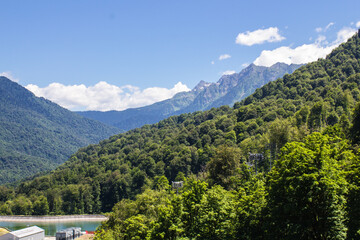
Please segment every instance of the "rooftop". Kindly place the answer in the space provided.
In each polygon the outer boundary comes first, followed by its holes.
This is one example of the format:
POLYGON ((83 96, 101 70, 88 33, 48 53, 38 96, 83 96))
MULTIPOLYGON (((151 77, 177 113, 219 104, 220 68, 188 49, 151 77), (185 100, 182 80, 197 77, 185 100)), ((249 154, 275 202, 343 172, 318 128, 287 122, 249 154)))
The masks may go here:
POLYGON ((44 232, 44 230, 36 226, 31 226, 33 227, 30 227, 23 229, 10 232, 13 235, 20 238, 35 234, 42 232, 44 232))

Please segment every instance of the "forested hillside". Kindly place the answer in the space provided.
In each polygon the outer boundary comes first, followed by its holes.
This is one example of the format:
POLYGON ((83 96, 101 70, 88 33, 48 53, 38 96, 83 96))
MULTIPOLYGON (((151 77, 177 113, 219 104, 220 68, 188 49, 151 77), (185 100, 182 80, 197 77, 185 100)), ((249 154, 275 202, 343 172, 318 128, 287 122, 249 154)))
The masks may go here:
POLYGON ((85 118, 69 111, 45 99, 37 97, 25 88, 14 82, 4 77, 0 77, 0 180, 0 184, 14 181, 28 177, 42 171, 50 170, 64 162, 81 147, 83 147, 91 143, 96 143, 103 139, 119 132, 119 130, 115 128, 96 121, 85 118))
POLYGON ((254 94, 235 104, 233 108, 226 106, 205 111, 171 117, 156 124, 150 125, 111 137, 97 145, 91 145, 77 152, 64 164, 49 174, 21 184, 15 189, 2 188, 0 212, 4 214, 47 214, 112 212, 109 219, 96 234, 98 239, 308 239, 359 239, 360 228, 358 200, 360 196, 360 168, 358 148, 359 141, 360 105, 356 105, 360 96, 360 32, 333 51, 328 57, 306 65, 287 75, 256 90, 254 94), (184 186, 177 195, 168 183, 175 180, 184 181, 184 186), (263 154, 258 158, 249 157, 251 153, 263 154))

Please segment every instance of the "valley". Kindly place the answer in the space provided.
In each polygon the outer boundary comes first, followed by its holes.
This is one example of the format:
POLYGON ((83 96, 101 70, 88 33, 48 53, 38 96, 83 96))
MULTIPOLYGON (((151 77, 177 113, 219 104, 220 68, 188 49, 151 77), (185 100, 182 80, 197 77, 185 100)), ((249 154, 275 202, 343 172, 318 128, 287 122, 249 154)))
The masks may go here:
POLYGON ((244 99, 230 107, 226 105, 208 110, 172 116, 152 125, 147 125, 113 136, 108 139, 81 149, 71 156, 69 160, 51 172, 20 183, 15 187, 0 186, 0 215, 30 215, 93 214, 109 212, 109 220, 100 226, 96 235, 97 239, 128 238, 149 239, 237 239, 239 235, 247 239, 276 239, 280 236, 297 239, 328 239, 335 235, 339 239, 357 239, 360 225, 358 220, 359 174, 359 147, 360 106, 358 102, 360 95, 360 31, 331 52, 327 57, 300 67, 292 73, 266 84, 244 99), (177 193, 172 187, 171 181, 182 181, 184 185, 177 193), (255 153, 263 157, 254 159, 248 156, 255 153))
POLYGON ((111 240, 360 240, 360 14, 360 1, 349 0, 339 1, 285 2, 265 1, 186 1, 95 1, 91 0, 63 1, 21 1, 2 0, 1 4, 0 70, 0 240, 71 240, 76 239, 111 240))

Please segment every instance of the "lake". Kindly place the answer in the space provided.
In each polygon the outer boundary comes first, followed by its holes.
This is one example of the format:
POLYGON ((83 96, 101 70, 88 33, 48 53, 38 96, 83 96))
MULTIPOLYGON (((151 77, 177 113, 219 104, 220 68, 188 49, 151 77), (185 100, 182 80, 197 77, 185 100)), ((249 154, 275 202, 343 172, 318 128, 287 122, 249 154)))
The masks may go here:
POLYGON ((12 231, 17 230, 31 226, 37 226, 44 229, 45 231, 45 235, 48 236, 55 236, 56 232, 70 227, 81 227, 81 231, 95 231, 97 227, 101 224, 101 221, 92 221, 80 220, 78 221, 54 222, 16 222, 6 221, 0 222, 0 227, 5 227, 12 231))

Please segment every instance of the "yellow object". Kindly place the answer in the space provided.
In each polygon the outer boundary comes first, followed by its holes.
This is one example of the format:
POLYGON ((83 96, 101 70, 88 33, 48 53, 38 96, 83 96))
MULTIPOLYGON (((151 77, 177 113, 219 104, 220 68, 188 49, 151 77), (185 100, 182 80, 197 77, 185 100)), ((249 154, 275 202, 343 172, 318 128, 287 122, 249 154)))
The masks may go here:
POLYGON ((4 235, 5 234, 10 232, 7 230, 7 229, 0 227, 0 236, 4 235))

